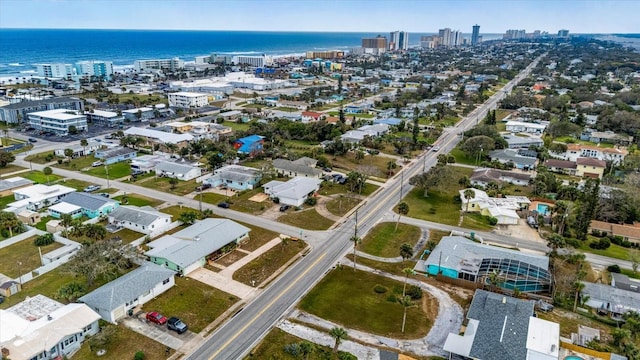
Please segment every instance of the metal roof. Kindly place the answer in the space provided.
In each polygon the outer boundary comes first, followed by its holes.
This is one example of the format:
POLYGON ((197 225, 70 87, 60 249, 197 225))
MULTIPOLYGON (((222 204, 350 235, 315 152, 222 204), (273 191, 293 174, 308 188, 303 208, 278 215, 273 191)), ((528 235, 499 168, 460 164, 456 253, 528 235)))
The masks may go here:
POLYGON ((108 216, 118 221, 127 221, 145 226, 149 225, 159 218, 163 217, 167 217, 171 218, 171 215, 165 214, 154 210, 154 209, 146 207, 140 208, 133 206, 120 206, 112 211, 108 216))
POLYGON ((74 192, 69 194, 62 199, 62 203, 66 203, 80 207, 84 209, 89 210, 96 211, 107 204, 112 203, 115 205, 116 201, 97 195, 81 192, 74 192))

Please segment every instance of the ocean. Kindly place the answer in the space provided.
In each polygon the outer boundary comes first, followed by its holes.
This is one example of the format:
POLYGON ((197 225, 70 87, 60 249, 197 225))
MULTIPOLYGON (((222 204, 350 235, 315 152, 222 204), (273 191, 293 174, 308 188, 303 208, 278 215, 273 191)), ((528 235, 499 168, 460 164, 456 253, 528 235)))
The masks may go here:
MULTIPOLYGON (((120 30, 58 29, 0 29, 0 77, 27 77, 36 73, 34 64, 59 62, 68 63, 84 60, 99 60, 112 61, 116 68, 131 66, 135 60, 178 57, 186 61, 193 61, 195 56, 205 55, 213 53, 238 54, 261 54, 274 55, 303 54, 307 51, 318 50, 345 50, 360 46, 362 37, 389 36, 388 32, 377 33, 327 32, 279 32, 233 31, 120 30)), ((410 46, 419 44, 420 36, 433 33, 409 33, 410 46)), ((485 40, 500 38, 500 34, 482 34, 485 40)))

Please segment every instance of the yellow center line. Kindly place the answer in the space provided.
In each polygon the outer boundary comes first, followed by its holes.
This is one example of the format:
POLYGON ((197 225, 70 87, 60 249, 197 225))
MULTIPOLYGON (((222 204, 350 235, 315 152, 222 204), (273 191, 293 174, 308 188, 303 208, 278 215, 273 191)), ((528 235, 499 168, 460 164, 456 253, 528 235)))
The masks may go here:
POLYGON ((313 263, 291 283, 256 315, 239 330, 226 342, 215 352, 208 358, 210 360, 218 355, 242 333, 250 326, 272 306, 277 301, 287 292, 303 277, 314 267, 318 264, 327 253, 325 252, 313 263))

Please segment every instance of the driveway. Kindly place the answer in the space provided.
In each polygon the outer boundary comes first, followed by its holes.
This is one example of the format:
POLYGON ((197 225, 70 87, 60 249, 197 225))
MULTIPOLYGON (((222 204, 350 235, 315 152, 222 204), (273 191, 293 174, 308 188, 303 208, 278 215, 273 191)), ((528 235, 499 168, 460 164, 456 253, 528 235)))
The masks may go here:
POLYGON ((181 348, 185 342, 186 342, 197 335, 195 333, 188 331, 186 333, 179 335, 177 333, 169 331, 165 325, 159 325, 147 322, 144 318, 134 317, 126 317, 120 321, 123 325, 132 330, 156 341, 175 350, 177 350, 181 348))
POLYGON ((233 280, 228 276, 222 275, 224 274, 214 272, 204 268, 199 268, 187 274, 187 277, 197 280, 208 285, 233 295, 241 299, 246 299, 250 298, 255 289, 242 283, 233 280))

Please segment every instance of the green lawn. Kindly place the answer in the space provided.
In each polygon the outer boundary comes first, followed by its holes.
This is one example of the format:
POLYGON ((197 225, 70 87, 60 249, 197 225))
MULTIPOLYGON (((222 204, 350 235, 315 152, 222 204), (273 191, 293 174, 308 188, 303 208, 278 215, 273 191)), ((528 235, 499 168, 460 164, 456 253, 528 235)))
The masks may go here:
MULTIPOLYGON (((330 195, 340 194, 349 196, 350 192, 347 185, 342 185, 338 183, 335 183, 331 181, 324 181, 321 185, 321 187, 318 193, 325 196, 330 195)), ((379 186, 367 183, 362 188, 361 195, 365 196, 369 195, 379 188, 379 186)))
POLYGON ((174 316, 178 317, 186 323, 191 331, 198 333, 217 318, 239 300, 234 296, 195 280, 187 277, 175 277, 176 285, 166 292, 144 305, 143 310, 148 311, 158 311, 167 317, 174 316))
POLYGON ((301 211, 297 211, 294 209, 289 209, 286 214, 279 217, 277 221, 304 229, 311 230, 326 230, 335 222, 322 216, 314 209, 309 209, 301 211))
MULTIPOLYGON (((357 263, 365 266, 387 272, 393 274, 401 276, 405 276, 402 269, 409 268, 414 268, 417 262, 415 261, 408 260, 404 262, 396 262, 392 263, 373 260, 357 256, 357 263)), ((353 261, 353 253, 348 253, 345 257, 353 261)), ((421 279, 420 275, 414 275, 409 278, 421 279)))
MULTIPOLYGON (((217 205, 217 204, 226 200, 227 196, 215 193, 209 192, 204 192, 206 193, 202 193, 202 201, 206 203, 217 205)), ((195 199, 199 199, 199 196, 196 196, 195 199)))
POLYGON ((155 207, 163 203, 163 201, 151 198, 141 195, 129 193, 130 194, 126 194, 127 203, 125 204, 123 203, 123 199, 124 195, 117 196, 112 199, 117 200, 126 205, 131 205, 140 207, 144 206, 148 206, 155 207))
POLYGON ((581 243, 579 250, 583 252, 591 253, 603 256, 624 260, 629 260, 629 253, 630 249, 611 243, 611 246, 608 248, 603 250, 590 248, 589 245, 592 241, 598 239, 588 234, 588 239, 581 243))
POLYGON ((35 228, 36 228, 42 231, 46 231, 46 223, 54 218, 50 216, 43 216, 42 215, 41 220, 39 223, 35 224, 35 228))
POLYGON ((343 216, 360 203, 362 200, 341 195, 339 197, 328 201, 325 205, 328 211, 334 215, 339 216, 343 216))
POLYGON ((417 243, 421 235, 421 229, 416 226, 404 224, 399 224, 395 231, 396 223, 378 223, 365 237, 359 247, 361 251, 368 253, 372 255, 390 258, 396 257, 400 255, 399 250, 402 244, 407 243, 413 246, 417 243))
POLYGON ((355 159, 355 152, 350 152, 342 156, 334 157, 329 158, 332 167, 345 173, 352 171, 357 171, 362 172, 370 176, 374 176, 382 179, 386 178, 387 167, 387 163, 394 160, 392 159, 376 155, 372 156, 367 154, 365 158, 359 161, 355 159))
POLYGON ((81 191, 88 186, 92 184, 90 183, 85 181, 69 178, 60 181, 60 184, 77 189, 77 190, 81 191))
POLYGON ((129 229, 124 228, 114 233, 109 233, 106 238, 110 238, 119 237, 122 241, 124 243, 130 243, 140 238, 145 236, 145 234, 144 233, 140 233, 129 229))
POLYGON ((41 171, 34 171, 36 170, 20 174, 21 177, 26 178, 35 182, 35 183, 42 184, 53 183, 61 179, 62 179, 62 177, 58 175, 52 174, 48 176, 47 176, 41 171))
POLYGON ((249 239, 242 243, 241 248, 248 251, 253 251, 257 249, 268 242, 278 237, 280 235, 273 231, 242 222, 238 222, 238 223, 251 229, 249 235, 249 239))
MULTIPOLYGON (((42 266, 38 248, 33 242, 36 236, 33 236, 17 243, 0 249, 0 273, 4 274, 12 278, 16 278, 21 275, 42 266)), ((61 243, 55 242, 49 245, 39 247, 43 255, 47 253, 63 246, 61 243)))
MULTIPOLYGON (((79 351, 73 355, 73 359, 84 360, 94 359, 98 358, 102 360, 112 360, 133 359, 136 352, 143 351, 145 356, 144 359, 166 359, 168 356, 166 352, 166 346, 153 340, 149 337, 145 336, 127 328, 123 324, 117 325, 108 324, 105 326, 115 327, 116 331, 111 341, 105 346, 106 354, 99 356, 92 352, 88 343, 84 343, 79 351)), ((170 350, 169 354, 173 354, 174 350, 170 350)))
POLYGON ((92 156, 85 156, 72 159, 66 163, 67 158, 63 158, 63 162, 59 164, 51 165, 63 169, 79 171, 86 168, 91 168, 92 162, 100 161, 92 156))
POLYGON ((476 159, 470 158, 461 150, 457 147, 453 149, 452 149, 449 154, 453 155, 455 158, 455 162, 459 164, 462 164, 476 166, 476 159))
POLYGON ((263 192, 262 188, 258 187, 258 188, 241 192, 237 192, 235 196, 230 196, 228 200, 230 204, 231 209, 251 214, 258 215, 263 213, 263 212, 274 204, 269 200, 266 200, 262 202, 256 202, 249 199, 255 195, 263 192))
MULTIPOLYGON (((290 344, 301 344, 304 340, 277 328, 273 328, 258 345, 252 350, 248 356, 244 358, 245 360, 262 359, 296 360, 301 358, 285 352, 284 347, 290 344)), ((327 360, 338 359, 338 354, 333 354, 330 347, 313 344, 313 352, 306 357, 305 360, 327 360)))
MULTIPOLYGON (((373 119, 375 115, 371 114, 364 114, 360 113, 358 114, 354 114, 348 113, 350 114, 345 113, 345 117, 346 119, 350 119, 354 117, 355 116, 356 118, 373 119)), ((336 111, 331 111, 327 113, 327 114, 331 116, 338 116, 340 112, 336 111)))
POLYGON ((633 270, 622 268, 620 269, 622 274, 626 275, 631 278, 640 279, 640 271, 634 273, 633 270))
POLYGON ((236 271, 233 275, 233 279, 250 286, 257 286, 273 274, 306 247, 307 245, 303 240, 297 241, 285 241, 262 254, 236 271))
POLYGON ((200 212, 196 209, 194 209, 189 207, 178 205, 174 205, 172 206, 166 207, 159 210, 160 212, 168 214, 173 216, 172 221, 178 220, 179 216, 184 212, 191 211, 200 212))
MULTIPOLYGON (((108 179, 118 179, 130 175, 131 170, 129 162, 120 162, 108 165, 108 179)), ((93 167, 86 171, 87 174, 107 179, 107 171, 105 166, 99 166, 97 167, 93 167)), ((96 160, 94 158, 92 162, 96 160)))
POLYGON ((463 219, 463 223, 462 221, 461 227, 465 228, 478 230, 489 231, 493 229, 493 226, 490 225, 488 217, 480 215, 479 213, 465 213, 463 219))
MULTIPOLYGON (((10 164, 9 164, 4 167, 1 167, 0 170, 0 175, 8 174, 9 173, 16 172, 21 170, 25 170, 25 168, 16 165, 10 164)), ((17 176, 21 176, 21 174, 17 174, 19 175, 14 175, 17 176)))
POLYGON ((185 195, 194 192, 196 187, 198 186, 195 179, 187 181, 182 181, 178 180, 173 189, 170 183, 170 179, 166 177, 151 177, 146 179, 136 181, 136 186, 137 185, 164 192, 171 193, 178 195, 185 195))
POLYGON ((26 156, 25 159, 26 161, 30 161, 34 163, 41 164, 45 164, 54 161, 56 161, 57 157, 55 156, 53 151, 45 151, 47 152, 43 152, 26 156), (50 154, 54 155, 52 159, 53 160, 48 161, 44 158, 48 155, 50 154))
MULTIPOLYGON (((60 287, 73 281, 77 281, 74 275, 63 271, 62 266, 37 277, 30 281, 23 284, 22 291, 17 294, 7 298, 5 300, 0 306, 0 308, 5 309, 15 304, 24 300, 28 296, 32 297, 38 294, 41 294, 54 299, 57 292, 60 287)), ((84 283, 84 280, 78 280, 83 283, 84 283)), ((62 302, 66 302, 63 299, 62 302)))
POLYGON ((423 300, 413 302, 418 306, 408 309, 406 322, 405 333, 401 333, 401 327, 404 309, 395 299, 402 294, 403 283, 380 276, 366 272, 356 271, 349 267, 343 266, 331 271, 321 281, 308 295, 303 298, 299 305, 301 309, 320 317, 337 323, 346 327, 393 338, 417 338, 425 336, 428 332, 437 313, 437 302, 429 293, 423 292, 423 300), (375 285, 382 285, 389 290, 385 293, 379 294, 374 291, 375 285))
POLYGON ((0 209, 4 209, 8 204, 13 202, 16 201, 14 195, 9 195, 1 197, 0 198, 0 209))
POLYGON ((249 123, 245 123, 235 122, 225 121, 222 125, 230 127, 235 131, 245 131, 249 129, 250 128, 250 124, 249 123))

